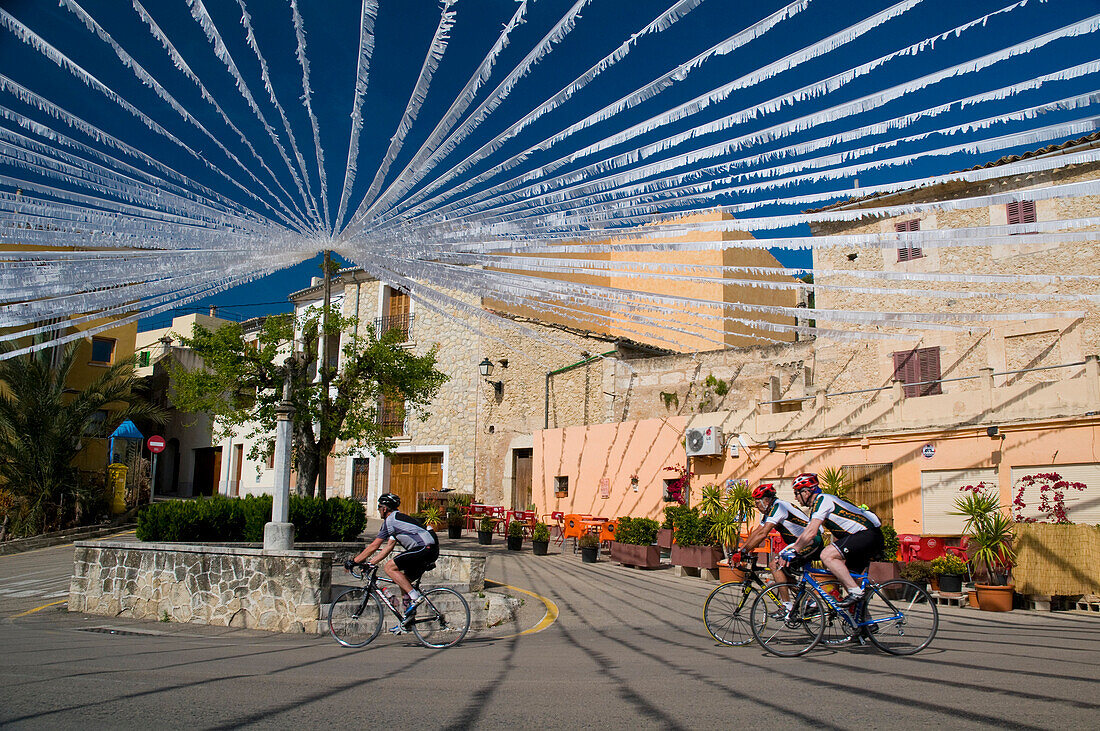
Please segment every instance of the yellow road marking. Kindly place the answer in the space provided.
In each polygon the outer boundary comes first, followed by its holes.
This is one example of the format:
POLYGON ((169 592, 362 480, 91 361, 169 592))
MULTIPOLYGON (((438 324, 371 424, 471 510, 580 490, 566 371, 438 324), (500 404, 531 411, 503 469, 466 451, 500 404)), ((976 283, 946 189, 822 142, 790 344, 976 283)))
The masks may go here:
POLYGON ((11 618, 16 618, 26 616, 55 605, 66 603, 67 599, 63 600, 60 600, 34 608, 12 616, 11 618))
POLYGON ((508 585, 503 584, 489 580, 485 583, 498 587, 513 590, 533 597, 541 601, 544 605, 546 609, 544 616, 541 621, 533 627, 518 633, 498 638, 503 639, 541 632, 555 622, 559 614, 558 606, 551 600, 535 593, 531 591, 508 585))

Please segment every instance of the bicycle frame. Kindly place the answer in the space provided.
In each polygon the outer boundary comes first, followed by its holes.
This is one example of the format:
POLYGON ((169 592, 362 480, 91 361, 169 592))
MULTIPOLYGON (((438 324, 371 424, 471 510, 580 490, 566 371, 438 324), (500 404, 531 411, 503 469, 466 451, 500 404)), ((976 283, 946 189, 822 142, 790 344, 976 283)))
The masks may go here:
MULTIPOLYGON (((365 607, 371 595, 376 595, 399 621, 403 621, 404 617, 403 612, 396 608, 391 602, 387 593, 381 590, 378 585, 381 582, 397 585, 392 579, 379 577, 377 569, 370 571, 365 571, 358 574, 353 570, 349 572, 357 578, 362 579, 369 577, 360 611, 365 607)), ((428 621, 432 618, 414 618, 413 623, 428 621)), ((420 585, 420 579, 411 584, 419 591, 420 585)), ((431 605, 430 600, 426 600, 427 604, 436 612, 435 605, 431 605)))
MULTIPOLYGON (((807 568, 803 570, 802 577, 799 581, 800 588, 798 594, 800 599, 805 586, 810 586, 814 593, 824 599, 831 607, 838 616, 842 617, 847 625, 853 630, 858 630, 862 628, 874 625, 903 619, 903 614, 898 612, 890 616, 869 619, 856 622, 851 612, 840 606, 831 593, 823 590, 821 585, 814 579, 812 574, 815 570, 807 568)), ((851 574, 858 581, 866 596, 868 591, 874 590, 878 586, 865 574, 851 574)), ((818 572, 826 574, 835 582, 835 578, 829 572, 818 572)), ((889 604, 889 599, 882 597, 889 604)))

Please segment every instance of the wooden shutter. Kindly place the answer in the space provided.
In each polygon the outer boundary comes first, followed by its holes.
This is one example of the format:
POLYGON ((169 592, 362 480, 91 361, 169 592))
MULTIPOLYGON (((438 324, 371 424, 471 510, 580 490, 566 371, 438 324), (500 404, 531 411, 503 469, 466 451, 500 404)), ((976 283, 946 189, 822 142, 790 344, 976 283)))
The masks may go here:
POLYGON ((879 517, 883 523, 893 525, 893 508, 892 463, 878 464, 845 465, 841 468, 853 483, 848 495, 848 501, 858 505, 864 504, 879 517))
MULTIPOLYGON (((898 261, 901 262, 921 258, 923 255, 920 247, 910 245, 906 243, 898 247, 898 261)), ((900 232, 919 231, 919 218, 895 224, 895 231, 900 232)))
POLYGON ((1034 201, 1014 201, 1006 204, 1007 214, 1007 220, 1008 224, 1019 224, 1034 223, 1036 220, 1036 210, 1034 201))
POLYGON ((894 380, 898 380, 905 384, 904 391, 906 397, 913 397, 938 394, 942 393, 941 383, 923 383, 929 381, 937 381, 941 377, 940 366, 939 347, 917 349, 893 353, 894 369, 894 380))

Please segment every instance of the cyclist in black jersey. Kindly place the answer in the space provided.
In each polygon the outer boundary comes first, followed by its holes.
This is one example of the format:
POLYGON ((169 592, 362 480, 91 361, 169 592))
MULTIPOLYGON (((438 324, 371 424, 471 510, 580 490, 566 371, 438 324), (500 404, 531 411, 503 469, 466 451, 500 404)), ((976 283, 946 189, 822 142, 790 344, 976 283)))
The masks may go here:
MULTIPOLYGON (((823 494, 816 473, 803 473, 794 480, 793 489, 798 500, 809 509, 808 531, 817 531, 823 526, 832 533, 834 541, 821 551, 821 561, 847 590, 847 596, 838 604, 849 607, 862 599, 863 590, 849 572, 861 573, 866 570, 872 557, 883 550, 884 542, 880 519, 871 510, 866 510, 833 495, 823 494)), ((780 560, 790 560, 809 543, 809 538, 804 531, 803 536, 780 554, 780 560)))
POLYGON ((417 519, 396 510, 400 504, 400 497, 391 493, 385 493, 378 498, 378 508, 384 523, 377 537, 360 552, 355 558, 345 562, 345 569, 366 563, 372 566, 379 566, 392 551, 398 542, 406 550, 382 567, 386 573, 410 600, 405 612, 405 621, 393 631, 404 630, 406 624, 414 615, 416 606, 423 602, 423 594, 412 586, 412 582, 420 578, 428 566, 436 561, 439 554, 438 540, 434 532, 417 519), (373 561, 367 560, 385 543, 373 561))

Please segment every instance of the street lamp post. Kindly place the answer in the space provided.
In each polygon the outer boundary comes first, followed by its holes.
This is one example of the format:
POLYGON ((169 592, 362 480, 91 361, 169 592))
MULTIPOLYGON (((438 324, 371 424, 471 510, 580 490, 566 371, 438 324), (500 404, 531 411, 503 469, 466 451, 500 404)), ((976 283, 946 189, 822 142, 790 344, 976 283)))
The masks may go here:
POLYGON ((264 528, 264 550, 269 551, 290 550, 293 546, 294 526, 289 520, 289 496, 293 416, 296 411, 290 400, 290 372, 294 358, 288 358, 285 364, 286 368, 282 402, 276 407, 276 440, 274 460, 275 483, 273 492, 272 519, 264 528))

